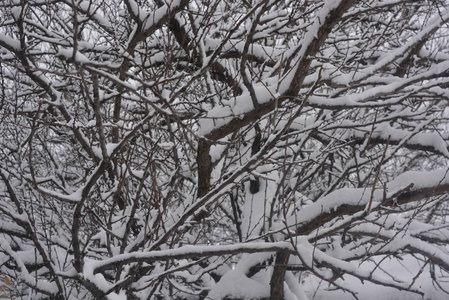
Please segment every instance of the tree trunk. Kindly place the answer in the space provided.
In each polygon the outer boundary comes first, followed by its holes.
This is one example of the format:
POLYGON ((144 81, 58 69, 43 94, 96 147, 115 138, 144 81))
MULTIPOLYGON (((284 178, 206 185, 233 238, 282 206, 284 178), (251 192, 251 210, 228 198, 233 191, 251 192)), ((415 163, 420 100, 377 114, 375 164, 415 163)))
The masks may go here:
POLYGON ((270 292, 271 300, 284 300, 284 283, 285 273, 287 269, 289 254, 282 252, 277 252, 275 262, 274 269, 270 283, 270 292))

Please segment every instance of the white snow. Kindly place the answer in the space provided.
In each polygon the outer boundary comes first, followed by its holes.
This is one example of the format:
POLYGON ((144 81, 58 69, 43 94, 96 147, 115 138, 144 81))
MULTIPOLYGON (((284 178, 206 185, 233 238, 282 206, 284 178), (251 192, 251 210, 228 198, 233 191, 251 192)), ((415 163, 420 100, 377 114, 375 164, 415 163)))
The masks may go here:
POLYGON ((77 50, 74 54, 74 49, 72 48, 63 48, 59 49, 58 55, 65 57, 66 59, 70 59, 74 58, 75 61, 79 63, 85 64, 90 62, 90 60, 88 58, 78 51, 77 50))
POLYGON ((264 298, 269 297, 270 293, 270 288, 268 284, 262 284, 255 280, 248 278, 241 270, 236 269, 228 272, 223 276, 220 280, 211 290, 207 297, 215 300, 220 300, 226 297, 244 299, 248 300, 264 298))
POLYGON ((15 50, 20 50, 21 46, 20 45, 20 41, 12 38, 2 33, 0 33, 0 42, 2 42, 6 44, 7 46, 11 47, 15 50))
POLYGON ((181 0, 170 0, 169 4, 166 4, 152 12, 141 13, 141 9, 134 7, 138 5, 133 1, 131 2, 134 2, 133 6, 133 10, 138 10, 139 15, 138 13, 139 18, 143 21, 144 25, 143 26, 143 31, 145 31, 152 27, 156 24, 160 22, 160 20, 170 12, 181 4, 181 0))
MULTIPOLYGON (((429 273, 429 267, 427 266, 424 271, 417 279, 413 286, 425 293, 424 297, 418 294, 406 291, 402 291, 389 287, 374 284, 370 282, 366 281, 362 283, 359 279, 346 275, 343 278, 344 282, 356 293, 359 299, 376 300, 446 300, 448 296, 442 291, 433 285, 429 273)), ((405 256, 403 262, 394 258, 389 258, 383 261, 380 265, 381 269, 394 275, 395 279, 411 284, 411 279, 416 276, 422 267, 412 256, 405 256)), ((310 300, 314 299, 317 300, 333 299, 346 300, 352 300, 355 298, 349 293, 328 288, 328 283, 323 282, 313 276, 309 276, 305 281, 304 288, 310 300)), ((368 261, 359 267, 368 270, 372 270, 379 261, 379 258, 374 261, 368 261)))
POLYGON ((433 171, 411 171, 403 173, 396 177, 393 181, 388 184, 389 191, 393 191, 398 190, 411 184, 412 183, 414 184, 413 189, 417 189, 437 187, 443 184, 449 184, 449 178, 448 169, 438 169, 433 171))
POLYGON ((230 245, 190 245, 177 248, 157 251, 139 252, 120 254, 115 255, 114 257, 99 261, 91 261, 91 266, 85 271, 92 273, 96 272, 96 270, 105 266, 111 266, 121 262, 142 261, 152 261, 157 260, 160 258, 179 257, 186 258, 197 255, 214 255, 214 253, 231 252, 235 251, 243 253, 248 252, 262 252, 258 255, 263 255, 263 252, 270 252, 282 249, 291 249, 291 244, 288 242, 260 243, 251 242, 253 243, 238 243, 230 245))
MULTIPOLYGON (((343 205, 359 206, 363 206, 368 204, 371 198, 371 188, 342 188, 322 197, 315 202, 304 207, 294 215, 289 218, 288 224, 294 224, 298 222, 307 222, 319 216, 323 213, 328 213, 333 211, 343 205)), ((387 184, 387 191, 386 196, 388 197, 393 195, 399 191, 413 184, 413 189, 429 188, 438 186, 442 184, 449 184, 449 177, 447 168, 433 171, 422 171, 420 172, 414 171, 403 173, 387 184)), ((383 201, 384 194, 384 190, 379 188, 374 191, 372 201, 374 206, 383 201)))

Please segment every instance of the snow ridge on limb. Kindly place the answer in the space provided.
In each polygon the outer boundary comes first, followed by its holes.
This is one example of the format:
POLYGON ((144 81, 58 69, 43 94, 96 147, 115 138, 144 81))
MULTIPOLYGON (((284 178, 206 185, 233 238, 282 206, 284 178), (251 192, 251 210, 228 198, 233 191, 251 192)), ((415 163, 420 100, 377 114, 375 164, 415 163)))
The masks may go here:
MULTIPOLYGON (((337 23, 341 17, 356 1, 350 0, 343 0, 341 1, 327 1, 316 18, 310 32, 307 33, 306 37, 298 47, 300 50, 294 63, 294 67, 283 72, 287 73, 281 81, 281 87, 277 83, 270 87, 260 84, 254 87, 255 90, 260 89, 262 97, 257 97, 258 106, 257 109, 249 107, 237 112, 238 118, 233 118, 232 108, 227 112, 223 112, 223 108, 211 111, 204 119, 216 119, 219 123, 215 126, 210 126, 212 122, 200 123, 200 135, 204 135, 205 138, 212 140, 218 140, 272 111, 284 101, 292 97, 296 97, 306 76, 312 60, 312 56, 317 52, 333 28, 333 25, 337 23), (215 116, 216 112, 220 114, 215 116)), ((246 100, 238 98, 248 102, 251 98, 248 93, 246 100)))
POLYGON ((184 8, 188 4, 188 0, 180 0, 170 1, 166 4, 152 12, 148 12, 141 8, 139 6, 134 0, 126 0, 125 3, 132 17, 137 23, 137 27, 134 31, 133 35, 130 37, 129 44, 127 49, 134 49, 137 44, 138 43, 143 41, 151 35, 164 24, 168 22, 173 16, 184 8))
POLYGON ((442 195, 449 193, 449 176, 444 168, 436 171, 424 172, 409 172, 402 174, 393 180, 387 183, 385 187, 376 189, 372 196, 367 188, 345 188, 334 191, 319 199, 314 203, 308 205, 288 219, 289 226, 297 226, 296 232, 300 235, 308 235, 314 230, 334 219, 343 215, 350 215, 362 212, 359 217, 364 217, 363 212, 371 201, 373 211, 384 209, 384 207, 392 207, 399 206, 425 199, 442 195))
POLYGON ((128 264, 136 262, 149 262, 167 258, 179 259, 183 259, 191 257, 195 257, 218 256, 226 254, 236 255, 242 253, 281 252, 288 252, 293 253, 293 250, 289 242, 278 242, 274 243, 247 243, 228 245, 194 245, 184 246, 176 249, 160 250, 146 252, 130 253, 119 255, 107 260, 101 261, 91 261, 92 266, 90 268, 94 274, 110 269, 115 268, 116 264, 121 263, 128 264))

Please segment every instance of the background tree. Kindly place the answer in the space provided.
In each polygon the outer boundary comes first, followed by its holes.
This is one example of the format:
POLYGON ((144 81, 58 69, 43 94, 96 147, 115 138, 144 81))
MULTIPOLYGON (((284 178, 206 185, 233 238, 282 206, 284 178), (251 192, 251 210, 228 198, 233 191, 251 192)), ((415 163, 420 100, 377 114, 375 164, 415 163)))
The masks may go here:
POLYGON ((447 113, 449 95, 448 4, 444 1, 370 0, 366 1, 186 0, 27 0, 3 0, 0 4, 0 59, 1 67, 0 132, 0 272, 13 282, 3 290, 18 299, 312 299, 303 289, 304 282, 317 279, 357 297, 355 286, 344 284, 348 277, 422 295, 425 291, 415 282, 422 273, 429 272, 437 292, 443 290, 449 271, 447 196, 449 191, 447 113), (420 269, 404 280, 385 270, 390 262, 403 259, 420 263, 420 269))

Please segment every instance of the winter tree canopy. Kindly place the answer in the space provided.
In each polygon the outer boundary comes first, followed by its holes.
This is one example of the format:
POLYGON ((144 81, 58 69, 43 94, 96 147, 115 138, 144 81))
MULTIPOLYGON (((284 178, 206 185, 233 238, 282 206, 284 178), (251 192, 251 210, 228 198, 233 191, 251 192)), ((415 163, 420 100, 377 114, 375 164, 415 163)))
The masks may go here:
POLYGON ((449 4, 444 0, 284 0, 1 0, 0 11, 0 278, 5 278, 0 292, 16 299, 264 299, 281 300, 329 299, 334 294, 356 299, 364 289, 398 291, 410 299, 447 299, 449 272, 449 164, 449 111, 449 4))

